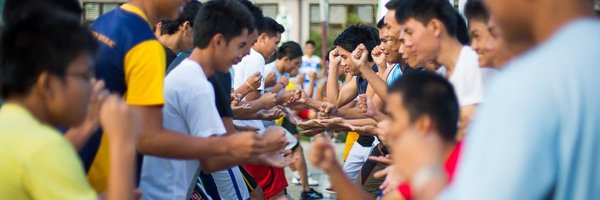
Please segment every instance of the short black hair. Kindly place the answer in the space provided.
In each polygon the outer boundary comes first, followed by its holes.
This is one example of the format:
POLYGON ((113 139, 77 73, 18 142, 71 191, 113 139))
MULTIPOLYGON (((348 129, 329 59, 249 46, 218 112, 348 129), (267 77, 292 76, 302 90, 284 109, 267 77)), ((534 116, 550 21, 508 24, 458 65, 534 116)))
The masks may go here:
POLYGON ((259 35, 263 33, 265 33, 270 37, 276 36, 278 33, 280 34, 284 32, 285 32, 285 28, 280 24, 273 19, 269 17, 264 17, 264 26, 259 29, 259 35))
POLYGON ((298 58, 303 56, 303 54, 302 49, 298 43, 292 41, 288 41, 288 42, 283 43, 279 48, 277 52, 277 59, 282 59, 286 57, 291 60, 292 59, 298 58))
MULTIPOLYGON (((334 46, 339 46, 347 51, 351 52, 357 48, 360 44, 364 44, 368 51, 371 52, 374 47, 380 44, 379 34, 377 29, 373 27, 364 25, 351 25, 342 32, 337 37, 334 41, 334 46)), ((373 60, 370 53, 368 53, 368 57, 369 61, 373 60)))
POLYGON ((396 7, 399 6, 400 6, 401 1, 399 0, 391 0, 385 4, 386 9, 391 10, 396 10, 396 7))
POLYGON ((222 34, 228 42, 235 37, 241 35, 244 29, 248 29, 248 33, 250 28, 254 26, 254 22, 250 11, 237 0, 211 0, 204 4, 200 9, 196 17, 194 23, 198 25, 193 27, 194 35, 193 42, 195 47, 202 48, 206 48, 214 36, 218 34, 222 34))
POLYGON ((264 16, 261 9, 257 6, 252 3, 251 1, 247 0, 240 0, 241 3, 249 10, 253 17, 254 21, 254 27, 250 28, 249 31, 249 32, 253 32, 255 28, 256 29, 260 30, 264 25, 264 16))
POLYGON ((486 23, 489 21, 490 15, 489 17, 489 12, 486 6, 482 0, 468 0, 465 6, 464 11, 465 16, 469 22, 472 20, 480 20, 486 23))
POLYGON ((6 0, 4 3, 3 18, 6 25, 14 23, 19 20, 25 18, 28 14, 46 9, 55 9, 75 15, 79 18, 81 18, 83 11, 78 0, 6 0))
POLYGON ((88 28, 81 25, 80 18, 67 12, 52 10, 38 10, 40 11, 30 13, 23 18, 7 25, 0 36, 0 95, 5 99, 11 96, 27 95, 42 72, 46 72, 60 77, 64 77, 68 66, 79 56, 83 53, 95 54, 96 49, 98 45, 97 41, 88 28))
POLYGON ((384 18, 382 18, 378 21, 377 26, 378 29, 382 29, 384 26, 384 18))
POLYGON ((454 90, 451 84, 443 77, 434 73, 425 71, 415 71, 404 75, 395 81, 389 88, 389 93, 400 93, 402 96, 403 107, 408 111, 410 120, 412 123, 418 118, 425 115, 430 117, 437 128, 437 131, 444 140, 449 141, 455 141, 457 133, 459 116, 459 104, 454 90))
POLYGON ((464 45, 469 45, 470 43, 470 39, 466 22, 460 13, 456 12, 456 22, 457 28, 456 26, 457 32, 457 33, 456 37, 461 44, 464 45))
POLYGON ((309 40, 305 42, 305 45, 308 45, 309 44, 313 46, 316 46, 316 43, 314 41, 310 40, 309 40))
POLYGON ((403 0, 395 5, 396 11, 395 16, 398 23, 404 23, 408 20, 412 18, 420 22, 425 25, 429 23, 431 20, 436 19, 442 22, 446 29, 449 35, 455 37, 457 36, 457 10, 450 4, 448 0, 403 0))
POLYGON ((184 6, 183 11, 175 20, 162 20, 161 34, 168 34, 170 35, 175 33, 179 30, 179 26, 180 26, 186 22, 189 22, 191 27, 193 27, 194 21, 194 19, 196 15, 202 6, 202 3, 198 1, 194 0, 189 2, 184 6))

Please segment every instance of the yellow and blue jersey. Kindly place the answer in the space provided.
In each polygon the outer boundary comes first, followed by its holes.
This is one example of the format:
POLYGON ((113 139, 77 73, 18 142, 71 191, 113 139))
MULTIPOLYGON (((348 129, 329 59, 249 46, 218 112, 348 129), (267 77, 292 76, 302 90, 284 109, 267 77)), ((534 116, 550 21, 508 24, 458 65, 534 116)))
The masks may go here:
MULTIPOLYGON (((166 63, 165 52, 163 47, 156 38, 145 14, 138 8, 128 4, 125 4, 101 16, 91 25, 91 30, 100 43, 95 68, 96 76, 106 82, 106 88, 112 92, 120 94, 129 105, 146 106, 160 106, 164 104, 163 89, 163 79, 165 75, 166 63)), ((105 191, 109 172, 108 153, 108 139, 100 132, 92 137, 80 152, 81 157, 88 174, 88 180, 97 192, 105 191)))

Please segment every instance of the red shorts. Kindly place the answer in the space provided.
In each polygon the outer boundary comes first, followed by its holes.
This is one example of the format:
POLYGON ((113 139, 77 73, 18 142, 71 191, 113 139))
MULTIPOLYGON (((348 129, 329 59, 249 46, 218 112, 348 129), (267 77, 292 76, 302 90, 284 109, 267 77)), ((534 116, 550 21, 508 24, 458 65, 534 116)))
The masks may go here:
POLYGON ((278 194, 284 190, 288 186, 284 170, 283 168, 278 168, 262 165, 247 164, 243 165, 244 169, 252 175, 257 183, 260 185, 264 193, 264 198, 267 199, 272 197, 278 194))

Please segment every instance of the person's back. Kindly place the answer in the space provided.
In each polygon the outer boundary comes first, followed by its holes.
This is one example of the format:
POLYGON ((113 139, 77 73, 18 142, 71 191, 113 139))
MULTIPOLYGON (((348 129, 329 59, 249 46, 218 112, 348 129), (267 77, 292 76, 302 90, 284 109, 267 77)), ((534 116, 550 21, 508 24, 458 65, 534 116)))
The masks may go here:
POLYGON ((79 160, 72 145, 55 129, 38 121, 25 109, 21 106, 9 103, 2 106, 0 110, 0 160, 0 176, 2 180, 0 184, 0 199, 12 199, 61 198, 70 197, 74 199, 96 199, 97 197, 87 182, 79 160), (56 190, 48 189, 53 186, 56 190))

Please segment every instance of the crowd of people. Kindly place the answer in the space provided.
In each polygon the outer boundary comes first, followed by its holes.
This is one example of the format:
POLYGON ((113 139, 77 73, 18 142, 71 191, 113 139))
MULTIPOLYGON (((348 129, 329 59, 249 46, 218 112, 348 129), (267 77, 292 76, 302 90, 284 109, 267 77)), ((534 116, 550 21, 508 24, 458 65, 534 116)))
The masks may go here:
POLYGON ((316 55, 316 42, 280 41, 285 28, 274 19, 264 16, 260 8, 247 0, 211 0, 204 3, 194 0, 132 0, 101 16, 88 26, 82 24, 82 9, 78 0, 6 0, 3 13, 4 25, 0 39, 0 199, 115 199, 270 200, 291 199, 284 168, 291 168, 292 184, 301 185, 300 199, 324 199, 323 192, 332 192, 340 199, 594 199, 600 197, 600 106, 600 84, 594 79, 600 70, 594 63, 600 63, 600 24, 589 0, 554 0, 520 1, 468 0, 462 13, 455 9, 448 0, 391 0, 384 5, 388 12, 375 26, 361 24, 349 25, 335 38, 334 45, 323 59, 316 55), (325 172, 332 184, 323 191, 313 189, 321 183, 308 174, 307 161, 325 172), (331 140, 340 134, 347 134, 343 161, 338 161, 331 140), (299 136, 312 138, 311 148, 305 156, 299 136))

